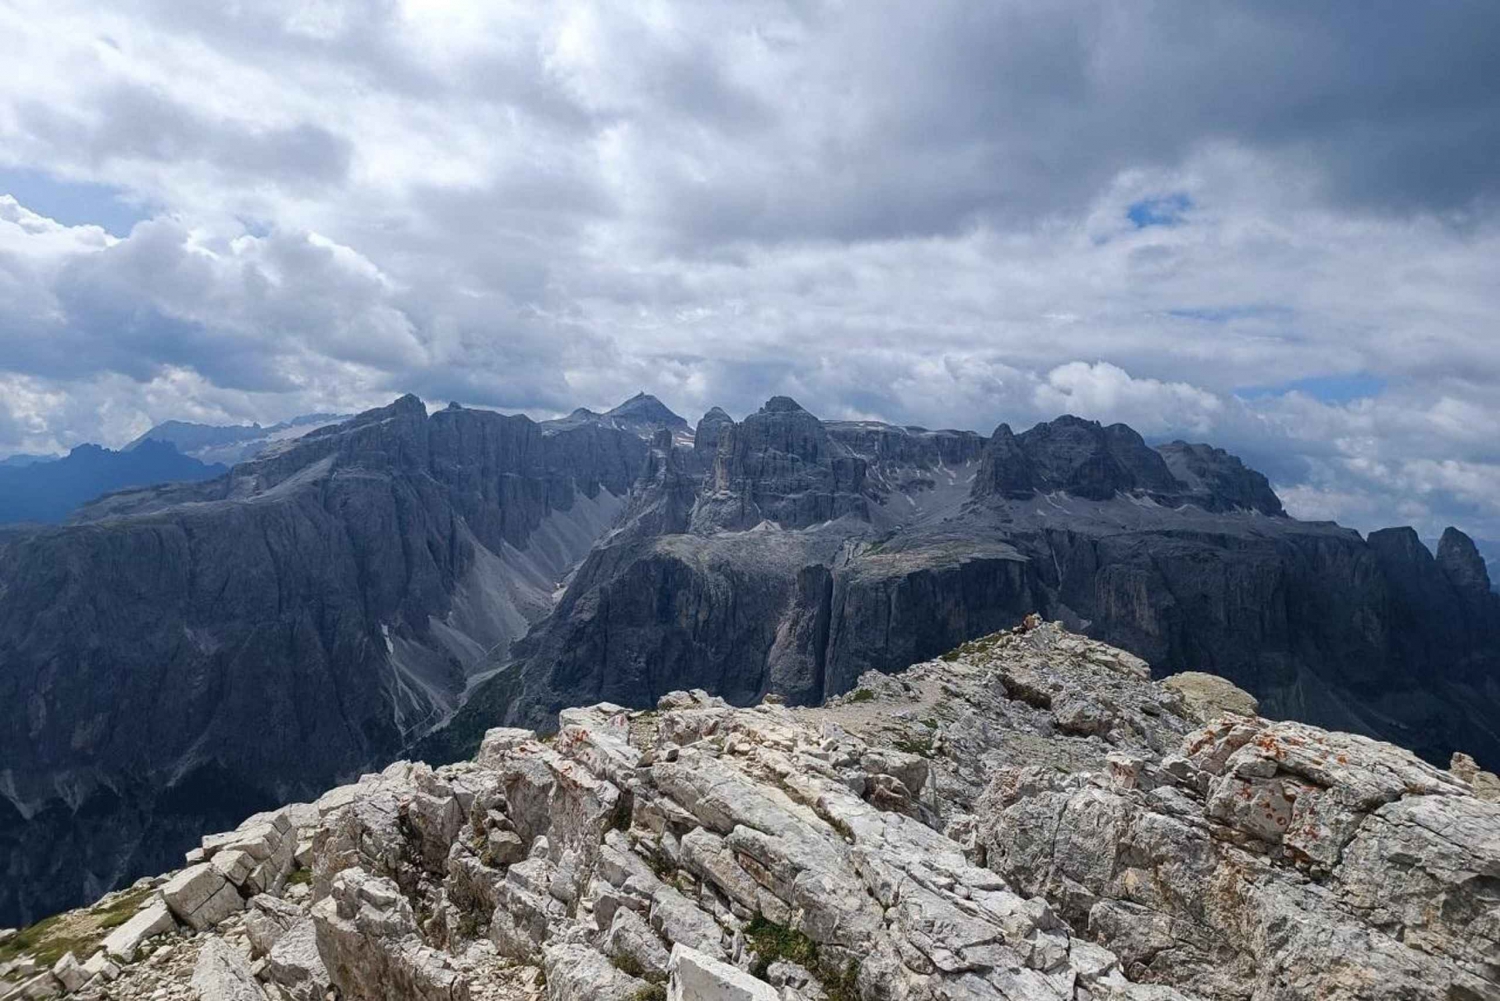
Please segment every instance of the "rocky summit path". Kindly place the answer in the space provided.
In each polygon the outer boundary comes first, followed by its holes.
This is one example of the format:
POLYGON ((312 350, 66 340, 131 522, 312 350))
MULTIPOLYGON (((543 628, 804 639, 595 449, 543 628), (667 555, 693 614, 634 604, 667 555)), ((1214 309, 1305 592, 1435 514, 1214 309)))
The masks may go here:
POLYGON ((1155 683, 1140 659, 1046 623, 976 641, 897 675, 866 674, 853 691, 819 708, 733 707, 700 692, 674 693, 644 713, 605 704, 562 712, 555 736, 492 729, 474 760, 437 769, 410 761, 204 839, 182 868, 19 932, 0 933, 0 997, 228 1001, 599 999, 610 1001, 914 1001, 930 999, 1234 999, 1500 999, 1500 811, 1494 778, 1460 759, 1446 772, 1386 743, 1256 716, 1254 700, 1226 683, 1203 674, 1155 683))

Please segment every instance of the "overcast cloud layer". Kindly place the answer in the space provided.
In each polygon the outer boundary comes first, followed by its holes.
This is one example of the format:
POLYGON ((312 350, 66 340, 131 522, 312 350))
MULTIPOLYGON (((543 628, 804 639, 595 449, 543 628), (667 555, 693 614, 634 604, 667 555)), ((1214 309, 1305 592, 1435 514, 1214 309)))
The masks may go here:
POLYGON ((691 419, 716 403, 738 416, 782 392, 822 415, 991 430, 1071 413, 1228 446, 1269 473, 1294 513, 1367 528, 1409 522, 1429 537, 1451 522, 1500 540, 1500 70, 1500 4, 765 2, 232 2, 0 0, 0 338, 0 451, 52 451, 89 439, 117 445, 166 417, 233 423, 381 404, 400 392, 544 416, 649 390, 691 419))

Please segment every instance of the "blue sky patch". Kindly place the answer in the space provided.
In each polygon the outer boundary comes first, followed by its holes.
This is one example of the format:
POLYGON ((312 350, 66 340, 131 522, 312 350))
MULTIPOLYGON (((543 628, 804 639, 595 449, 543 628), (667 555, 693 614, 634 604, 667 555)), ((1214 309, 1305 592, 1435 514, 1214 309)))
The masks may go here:
POLYGON ((1153 226, 1175 226, 1181 224, 1187 211, 1194 206, 1187 193, 1178 192, 1173 194, 1140 200, 1128 206, 1126 215, 1136 228, 1141 229, 1153 226))
POLYGON ((1272 386, 1244 387, 1235 390, 1236 395, 1246 399, 1254 399, 1281 395, 1294 391, 1299 391, 1326 403, 1339 404, 1380 395, 1387 385, 1387 380, 1365 373, 1346 374, 1310 377, 1272 386))
POLYGON ((42 171, 16 168, 0 168, 0 194, 10 194, 23 206, 33 212, 69 226, 96 224, 118 238, 127 236, 135 223, 151 217, 151 213, 144 207, 126 202, 120 189, 104 185, 66 181, 42 171))

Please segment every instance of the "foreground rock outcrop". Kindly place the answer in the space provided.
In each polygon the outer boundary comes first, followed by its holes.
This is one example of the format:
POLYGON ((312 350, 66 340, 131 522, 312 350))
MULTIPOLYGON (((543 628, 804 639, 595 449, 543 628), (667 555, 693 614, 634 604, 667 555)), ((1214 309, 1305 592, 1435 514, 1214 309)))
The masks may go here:
POLYGON ((242 1001, 548 999, 811 1001, 954 999, 1500 999, 1500 805, 1475 795, 1476 770, 1442 771, 1387 743, 1223 710, 1200 726, 1215 703, 1244 709, 1245 693, 1199 681, 1189 694, 1151 680, 1144 661, 1049 624, 1027 624, 893 676, 870 672, 854 691, 819 708, 734 707, 701 692, 672 693, 654 711, 632 712, 607 704, 563 712, 556 736, 494 728, 473 760, 440 768, 404 761, 308 802, 251 817, 232 832, 205 837, 180 869, 0 942, 0 999, 196 998, 242 1001))

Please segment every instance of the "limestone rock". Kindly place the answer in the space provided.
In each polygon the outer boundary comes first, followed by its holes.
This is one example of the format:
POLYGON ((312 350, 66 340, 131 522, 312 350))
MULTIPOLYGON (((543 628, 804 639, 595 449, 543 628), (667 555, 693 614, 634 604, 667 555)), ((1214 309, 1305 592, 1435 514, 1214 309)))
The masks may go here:
POLYGON ((47 970, 26 980, 16 987, 0 997, 0 1001, 39 1001, 59 995, 63 990, 61 983, 47 970))
POLYGON ((1187 716, 1199 722, 1206 723, 1225 713, 1243 716, 1256 716, 1259 710, 1258 700, 1222 677, 1195 671, 1188 671, 1173 675, 1163 681, 1162 686, 1183 696, 1187 716))
POLYGON ((422 942, 410 905, 393 881, 352 869, 339 872, 332 880, 330 896, 315 905, 312 912, 316 946, 330 980, 344 995, 377 1001, 469 1001, 468 984, 452 958, 422 942))
POLYGON ((213 937, 204 940, 192 973, 191 984, 202 1001, 266 1001, 266 995, 254 978, 245 957, 221 940, 213 937))
POLYGON ((1449 770, 1464 781, 1469 783, 1475 795, 1481 799, 1494 801, 1500 799, 1500 778, 1495 773, 1479 769, 1472 756, 1455 751, 1450 764, 1449 770))
POLYGON ((548 946, 544 951, 549 1001, 634 1001, 648 985, 642 981, 625 973, 594 949, 579 943, 565 942, 548 946))
POLYGON ((781 995, 775 988, 739 969, 678 943, 672 950, 670 962, 670 977, 667 996, 669 1001, 780 1001, 781 995))
POLYGON ((293 1001, 321 1001, 331 981, 318 950, 316 929, 312 919, 303 919, 278 940, 267 956, 264 971, 264 979, 278 986, 293 1001))
POLYGON ((244 902, 235 888, 212 863, 199 863, 177 873, 161 889, 162 900, 176 917, 196 930, 208 928, 241 909, 244 902))
POLYGON ((82 964, 83 969, 91 978, 96 976, 107 982, 117 979, 120 974, 120 967, 112 961, 106 951, 100 950, 82 964))
POLYGON ((1487 917, 1497 903, 1485 872, 1500 873, 1500 811, 1469 794, 1456 780, 1402 750, 1366 738, 1255 718, 1227 717, 1184 740, 1175 774, 1158 774, 1165 784, 1131 789, 1090 774, 1064 775, 1030 767, 999 775, 980 804, 980 835, 989 865, 1025 893, 1044 895, 1075 928, 1115 951, 1131 978, 1185 987, 1210 998, 1278 998, 1286 991, 1326 998, 1488 997, 1500 993, 1500 968, 1493 963, 1500 927, 1487 917))
POLYGON ((52 974, 67 992, 74 992, 88 980, 89 974, 78 961, 72 952, 68 952, 58 959, 51 969, 52 974))
POLYGON ((133 961, 137 950, 147 939, 174 929, 176 924, 167 905, 159 899, 155 899, 141 908, 136 914, 108 934, 102 941, 102 948, 110 956, 127 963, 133 961))
POLYGON ((250 900, 243 919, 243 926, 250 945, 252 957, 258 958, 269 952, 285 933, 304 919, 303 909, 268 894, 259 894, 250 900))
POLYGON ((89 961, 0 966, 0 999, 59 992, 85 974, 79 998, 187 1000, 195 976, 225 997, 320 1001, 331 992, 353 1001, 538 1001, 542 998, 923 1001, 1037 998, 1064 1001, 1284 1001, 1297 996, 1339 1001, 1478 1000, 1500 993, 1500 806, 1476 796, 1476 770, 1460 759, 1446 772, 1377 740, 1249 715, 1219 714, 1196 728, 1185 696, 1153 680, 1144 661, 1051 624, 1031 622, 895 676, 866 673, 856 693, 810 709, 773 701, 742 709, 700 692, 669 693, 655 712, 630 713, 610 703, 564 712, 555 740, 497 732, 480 760, 439 767, 402 760, 301 806, 251 817, 233 831, 203 839, 204 861, 141 886, 147 902, 89 961), (311 881, 279 877, 289 846, 305 846, 311 881), (150 937, 160 936, 148 961, 134 961, 150 937), (194 933, 174 932, 176 912, 194 933))

